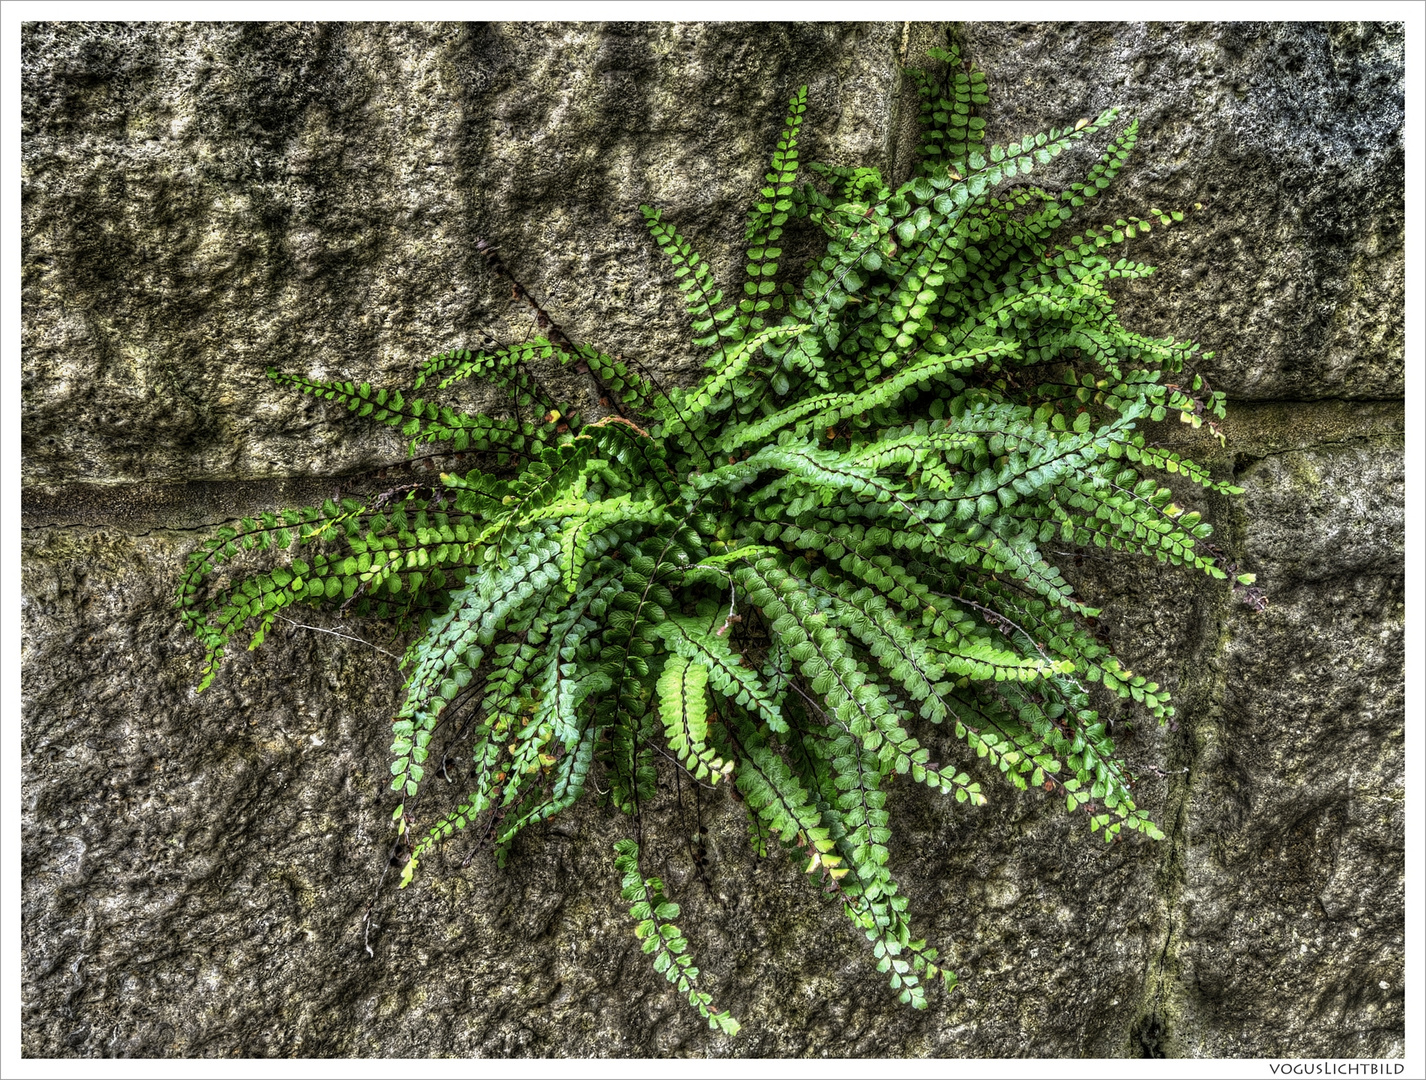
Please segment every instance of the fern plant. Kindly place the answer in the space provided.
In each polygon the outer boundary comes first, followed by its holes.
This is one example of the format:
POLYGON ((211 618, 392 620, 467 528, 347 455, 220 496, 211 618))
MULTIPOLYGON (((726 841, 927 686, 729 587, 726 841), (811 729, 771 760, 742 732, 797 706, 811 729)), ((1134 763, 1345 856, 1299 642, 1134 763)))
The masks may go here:
MULTIPOLYGON (((797 148, 807 89, 798 90, 747 223, 745 277, 726 293, 688 239, 651 207, 642 211, 681 288, 708 373, 691 388, 664 388, 639 368, 557 334, 489 352, 447 351, 429 360, 408 392, 270 371, 274 380, 453 452, 477 455, 483 466, 378 497, 259 515, 222 530, 192 555, 179 591, 181 617, 207 647, 201 686, 210 684, 233 639, 257 647, 286 607, 304 602, 398 620, 418 630, 404 658, 405 698, 394 718, 391 771, 397 826, 409 846, 403 888, 429 853, 459 830, 472 829, 504 855, 521 830, 556 815, 593 788, 634 818, 655 801, 660 761, 740 792, 757 852, 784 851, 821 883, 870 941, 875 962, 905 1003, 924 1008, 927 983, 957 979, 913 928, 889 863, 886 788, 899 775, 976 806, 990 777, 1051 792, 1111 842, 1131 831, 1162 838, 1133 796, 1131 775, 1090 701, 1093 683, 1164 720, 1174 712, 1165 689, 1125 667, 1086 627, 1087 607, 1044 553, 1048 543, 1133 552, 1223 578, 1204 542, 1211 526, 1174 503, 1163 473, 1233 494, 1198 464, 1147 443, 1136 425, 1174 413, 1196 425, 1223 416, 1223 398, 1186 370, 1197 345, 1134 333, 1115 318, 1109 285, 1153 272, 1115 249, 1182 216, 1162 211, 1079 229, 1074 218, 1117 177, 1136 141, 1136 124, 1122 128, 1081 182, 1050 192, 1028 178, 1068 147, 1114 126, 1115 111, 999 147, 983 144, 984 80, 952 50, 932 52, 950 72, 943 83, 919 72, 926 140, 919 172, 894 191, 876 169, 815 166, 804 183, 797 148), (591 422, 549 393, 534 372, 545 361, 577 365, 597 379, 613 411, 591 422), (427 805, 434 738, 463 731, 474 779, 456 805, 427 805), (429 397, 471 378, 496 383, 510 394, 508 415, 462 413, 429 397), (825 250, 795 285, 784 280, 784 229, 797 220, 825 235, 825 250), (925 725, 948 726, 965 749, 953 764, 930 761, 925 725), (226 565, 242 552, 277 549, 281 565, 242 574, 226 565)), ((659 972, 718 1030, 739 1028, 704 989, 663 884, 646 873, 639 841, 621 838, 614 849, 636 935, 659 972)))

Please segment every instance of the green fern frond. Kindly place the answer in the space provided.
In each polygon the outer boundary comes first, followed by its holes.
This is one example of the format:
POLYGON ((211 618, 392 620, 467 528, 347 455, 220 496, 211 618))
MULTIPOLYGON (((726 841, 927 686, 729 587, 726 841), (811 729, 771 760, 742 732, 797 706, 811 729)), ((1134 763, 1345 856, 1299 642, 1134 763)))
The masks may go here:
MULTIPOLYGON (((653 240, 670 260, 705 369, 693 386, 662 388, 642 365, 554 335, 484 352, 454 349, 428 360, 410 392, 271 372, 277 382, 398 429, 411 441, 475 452, 479 467, 375 497, 257 515, 223 527, 190 556, 177 589, 180 618, 205 647, 200 688, 208 686, 234 641, 258 647, 287 608, 300 603, 386 618, 415 633, 404 661, 405 695, 392 724, 391 772, 408 886, 433 849, 462 831, 504 860, 519 835, 595 794, 636 819, 661 795, 660 769, 739 793, 756 853, 788 853, 868 938, 874 962, 904 1002, 927 1008, 927 984, 957 980, 913 929, 908 900, 892 873, 889 786, 906 776, 973 807, 987 802, 992 781, 1063 804, 1108 841, 1164 835, 1138 804, 1133 764, 1110 737, 1095 700, 1116 699, 1161 722, 1175 715, 1168 690, 1123 662, 1093 628, 1100 611, 1076 594, 1057 562, 1064 544, 1153 559, 1222 579, 1228 573, 1185 489, 1242 494, 1206 465, 1155 445, 1140 425, 1174 418, 1217 435, 1226 402, 1192 367, 1209 356, 1194 342, 1133 332, 1115 313, 1114 292, 1149 280, 1154 270, 1119 248, 1185 215, 1162 211, 1069 228, 1125 168, 1139 132, 1110 111, 1004 145, 991 145, 976 110, 986 102, 986 80, 952 48, 932 51, 945 76, 919 75, 924 133, 921 169, 896 189, 874 167, 812 166, 812 182, 798 183, 806 88, 797 91, 748 218, 742 273, 725 294, 710 265, 658 209, 642 208, 653 240), (608 415, 590 424, 547 392, 538 374, 558 364, 589 376, 608 415), (1063 191, 1033 185, 1028 178, 1078 140, 1107 138, 1101 157, 1063 191), (783 231, 795 216, 826 243, 797 286, 788 280, 783 231), (415 395, 451 391, 470 379, 501 387, 506 399, 492 416, 415 395), (452 745, 470 755, 471 778, 457 799, 424 782, 452 745), (947 761, 931 761, 926 724, 951 732, 947 761)), ((660 882, 642 873, 638 843, 621 840, 615 858, 642 949, 714 1029, 736 1034, 738 1022, 712 1006, 660 882)))
POLYGON ((615 868, 622 873, 622 898, 633 902, 628 912, 636 922, 635 935, 645 953, 653 956, 655 970, 664 975, 680 994, 686 995, 689 1002, 709 1024, 710 1030, 719 1030, 730 1036, 738 1034, 741 1025, 727 1012, 713 1009, 711 996, 698 988, 699 969, 693 964, 686 940, 673 922, 680 913, 679 906, 667 900, 660 879, 644 877, 639 862, 639 845, 631 840, 620 840, 615 845, 615 868))

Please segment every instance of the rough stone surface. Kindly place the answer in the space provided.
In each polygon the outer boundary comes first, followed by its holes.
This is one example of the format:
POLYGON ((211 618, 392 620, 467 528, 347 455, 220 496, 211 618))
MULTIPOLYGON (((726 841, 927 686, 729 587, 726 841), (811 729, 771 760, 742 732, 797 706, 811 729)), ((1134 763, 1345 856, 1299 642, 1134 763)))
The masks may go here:
POLYGON ((892 25, 790 25, 754 31, 707 25, 207 25, 63 25, 27 30, 23 51, 24 474, 26 481, 165 482, 341 474, 404 458, 401 439, 386 430, 352 441, 339 417, 264 380, 266 368, 401 384, 424 358, 450 347, 530 336, 532 319, 474 249, 478 237, 497 245, 511 270, 571 335, 675 373, 693 363, 682 305, 670 302, 671 269, 649 238, 638 206, 653 203, 697 241, 725 275, 740 252, 746 203, 780 129, 788 96, 802 83, 810 85, 808 156, 879 162, 887 158, 885 116, 898 81, 892 64, 900 34, 892 25))
POLYGON ((1118 105, 1123 119, 1139 118, 1139 140, 1133 159, 1097 212, 1110 220, 1156 208, 1190 211, 1186 227, 1161 230, 1131 245, 1136 258, 1162 267, 1155 288, 1124 296, 1123 318, 1154 333, 1190 337, 1219 356, 1204 367, 1214 386, 1242 399, 1400 398, 1404 392, 1404 324, 1381 315, 1404 310, 1404 32, 1400 24, 1091 24, 970 24, 963 29, 964 52, 986 71, 991 99, 986 132, 1000 143, 1118 105))
POLYGON ((1271 607, 1259 615, 1235 608, 1221 623, 1220 687, 1211 706, 1196 717, 1182 905, 1174 929, 1181 937, 1183 1051, 1214 1056, 1402 1054, 1404 1014, 1396 988, 1404 983, 1404 881, 1397 871, 1404 857, 1404 519, 1405 476, 1402 435, 1383 434, 1280 451, 1238 469, 1244 495, 1245 559, 1272 588, 1271 607))
POLYGON ((993 89, 990 133, 1002 141, 1118 103, 1142 120, 1138 154, 1103 214, 1204 203, 1184 228, 1155 233, 1138 254, 1164 269, 1120 302, 1125 321, 1220 350, 1209 375, 1242 404, 1229 415, 1227 449, 1175 422, 1160 431, 1245 487, 1242 500, 1209 500, 1218 542, 1268 589, 1270 606, 1257 614, 1222 587, 1150 566, 1067 561, 1066 576, 1105 610, 1100 624, 1133 668, 1160 673, 1177 695, 1178 724, 1162 729, 1111 714, 1167 841, 1106 846, 1039 793, 1000 792, 979 812, 911 787, 896 790, 892 856, 921 925, 961 972, 961 988, 917 1014, 895 1003, 858 934, 785 863, 753 859, 736 802, 678 791, 644 826, 669 854, 663 875, 718 999, 746 1024, 736 1041, 712 1033, 665 989, 633 941, 608 847, 629 823, 590 804, 524 835, 508 868, 456 844, 399 895, 387 875, 386 723, 400 686, 387 630, 375 623, 337 626, 364 642, 291 626, 194 697, 195 647, 177 625, 169 598, 186 552, 221 519, 379 483, 365 472, 403 457, 400 441, 269 386, 265 366, 396 383, 423 357, 453 344, 525 336, 530 318, 473 250, 484 236, 569 333, 678 375, 692 362, 667 269, 645 234, 637 205, 661 205, 722 271, 738 258, 744 202, 797 84, 812 85, 805 157, 906 167, 915 111, 895 63, 936 40, 935 27, 894 25, 40 26, 25 29, 23 176, 23 1053, 32 1056, 520 1055, 1381 1056, 1404 1052, 1402 32, 1389 26, 966 25, 955 30, 993 89), (701 874, 681 851, 701 812, 710 854, 701 874))

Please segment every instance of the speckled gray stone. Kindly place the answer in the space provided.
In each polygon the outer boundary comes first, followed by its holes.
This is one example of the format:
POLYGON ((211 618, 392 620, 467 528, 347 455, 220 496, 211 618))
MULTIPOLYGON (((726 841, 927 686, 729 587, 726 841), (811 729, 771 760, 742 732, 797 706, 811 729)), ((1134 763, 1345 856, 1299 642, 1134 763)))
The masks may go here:
POLYGON ((1404 323, 1383 315, 1404 310, 1404 39, 1401 24, 1144 24, 970 24, 963 32, 965 53, 986 71, 992 103, 986 118, 988 137, 1000 142, 1118 105, 1123 119, 1138 118, 1140 138, 1130 165, 1098 211, 1111 220, 1151 208, 1191 210, 1188 223, 1131 245, 1135 257, 1162 267, 1154 290, 1126 290, 1121 316, 1146 330, 1193 339, 1219 356, 1205 368, 1214 386, 1242 399, 1400 398, 1404 392, 1404 323))
POLYGON ((529 336, 531 319, 474 249, 481 236, 500 248, 508 265, 570 334, 674 373, 693 365, 682 304, 670 303, 671 269, 649 238, 638 206, 658 204, 726 271, 739 252, 747 195, 764 170, 791 92, 810 84, 808 156, 884 161, 888 101, 897 88, 895 26, 790 25, 758 31, 706 25, 260 25, 39 25, 25 32, 23 101, 24 475, 27 481, 163 482, 343 473, 404 457, 399 436, 382 430, 356 441, 311 401, 266 384, 268 366, 318 377, 408 382, 420 361, 446 348, 529 336))
POLYGON ((398 894, 388 873, 387 725, 401 686, 389 627, 293 615, 348 637, 285 625, 255 657, 235 656, 209 692, 192 695, 199 650, 177 623, 170 599, 184 558, 209 528, 234 514, 394 483, 370 472, 403 459, 402 440, 267 383, 265 367, 399 384, 431 352, 529 334, 530 315, 473 249, 483 236, 568 333, 678 377, 696 363, 666 263, 646 236, 638 204, 661 205, 722 272, 736 265, 745 204, 797 84, 812 88, 803 157, 907 169, 916 142, 915 101, 896 67, 942 35, 932 24, 95 25, 33 24, 23 34, 22 1052, 29 1056, 1386 1056, 1404 1052, 1403 163, 1403 31, 1395 25, 965 24, 954 31, 991 81, 990 135, 1003 141, 1116 104, 1142 119, 1139 151, 1102 214, 1203 205, 1182 228, 1156 232, 1135 254, 1162 265, 1159 279, 1120 291, 1124 321, 1220 351, 1205 369, 1235 400, 1225 447, 1172 421, 1158 432, 1245 487, 1242 500, 1207 499, 1218 543, 1268 591, 1266 612, 1248 609, 1225 587, 1149 565, 1066 559, 1065 570, 1127 662, 1174 689, 1180 716, 1166 729, 1109 711, 1166 842, 1105 845, 1045 796, 988 786, 992 805, 975 811, 908 784, 894 789, 892 858, 919 924, 963 976, 922 1014, 898 1005, 856 932, 787 864, 752 857, 739 804, 660 777, 668 801, 643 826, 715 996, 745 1023, 737 1040, 714 1034, 666 990, 634 942, 609 848, 630 823, 590 803, 523 835, 507 868, 457 842, 398 894), (685 838, 702 820, 709 858, 697 869, 685 838))

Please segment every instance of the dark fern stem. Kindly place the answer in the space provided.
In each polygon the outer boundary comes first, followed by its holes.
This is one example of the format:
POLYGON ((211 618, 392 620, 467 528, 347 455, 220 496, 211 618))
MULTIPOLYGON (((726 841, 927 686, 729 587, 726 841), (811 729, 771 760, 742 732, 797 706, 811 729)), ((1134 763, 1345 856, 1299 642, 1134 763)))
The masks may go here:
POLYGON ((699 830, 687 850, 706 885, 702 792, 730 788, 747 813, 754 850, 791 857, 868 937, 874 961, 904 1002, 925 1008, 928 983, 956 984, 934 947, 914 935, 906 897, 889 869, 887 785, 904 777, 977 807, 987 778, 1054 796, 1109 841, 1164 835, 1134 800, 1135 775, 1090 701, 1093 687, 1162 722, 1174 716, 1168 692, 1112 655, 1096 618, 1048 556, 1143 555, 1235 582, 1255 608, 1267 602, 1162 479, 1238 495, 1201 465, 1146 441, 1137 424, 1171 415, 1217 434, 1225 402, 1192 368, 1198 346, 1127 330, 1112 310, 1110 283, 1149 277, 1153 268, 1115 254, 1124 241, 1183 219, 1161 209, 1094 227, 1073 223, 1124 167, 1138 135, 1112 111, 1003 146, 986 146, 975 108, 986 100, 984 78, 951 50, 932 52, 948 71, 944 84, 919 75, 926 137, 918 173, 893 191, 875 169, 815 166, 805 182, 796 147, 807 95, 799 90, 748 218, 744 278, 726 293, 691 243, 655 209, 643 208, 653 239, 669 257, 708 371, 693 387, 667 389, 644 368, 574 342, 482 239, 476 249, 532 311, 542 336, 492 351, 451 350, 427 361, 410 392, 272 373, 275 380, 400 429, 412 442, 478 458, 485 466, 355 500, 256 516, 221 531, 192 555, 179 590, 181 617, 207 647, 201 687, 209 685, 234 637, 256 648, 285 607, 300 603, 391 619, 419 629, 403 660, 406 696, 393 721, 394 819, 406 851, 403 888, 441 842, 466 829, 504 858, 517 835, 592 793, 631 815, 633 836, 614 846, 636 936, 657 970, 717 1030, 735 1034, 739 1024, 713 1003, 661 881, 645 872, 642 810, 656 803, 660 767, 691 779, 699 830), (537 360, 586 370, 617 414, 585 423, 530 373, 537 360), (1070 144, 1116 131, 1084 179, 1052 193, 1027 179, 1070 144), (504 388, 511 416, 460 412, 421 396, 473 377, 504 388), (826 235, 825 252, 794 286, 781 264, 783 228, 795 218, 826 235), (470 755, 461 797, 428 809, 428 768, 446 777, 454 746, 470 755), (962 758, 944 765, 921 743, 930 724, 952 730, 962 758))

